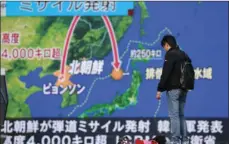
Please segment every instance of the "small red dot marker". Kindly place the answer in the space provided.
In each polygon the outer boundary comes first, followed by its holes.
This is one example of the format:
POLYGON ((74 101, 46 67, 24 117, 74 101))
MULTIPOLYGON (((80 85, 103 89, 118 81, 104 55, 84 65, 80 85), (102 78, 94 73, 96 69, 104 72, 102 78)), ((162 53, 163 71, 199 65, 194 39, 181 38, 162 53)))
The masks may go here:
POLYGON ((129 9, 128 12, 128 16, 133 16, 134 12, 134 10, 133 9, 129 9))

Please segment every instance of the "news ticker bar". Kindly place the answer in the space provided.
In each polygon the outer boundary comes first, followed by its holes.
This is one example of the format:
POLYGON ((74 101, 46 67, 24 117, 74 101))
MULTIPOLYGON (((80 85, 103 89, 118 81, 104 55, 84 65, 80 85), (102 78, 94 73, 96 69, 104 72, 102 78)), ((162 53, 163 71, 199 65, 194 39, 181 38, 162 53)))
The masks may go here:
MULTIPOLYGON (((20 140, 23 140, 24 143, 28 143, 32 141, 33 144, 43 144, 48 142, 59 143, 65 144, 72 143, 76 143, 76 141, 80 140, 80 144, 90 143, 96 144, 96 142, 101 142, 102 139, 104 144, 117 144, 117 143, 121 137, 126 136, 132 140, 136 140, 137 138, 144 139, 150 139, 157 135, 165 135, 169 142, 170 128, 170 121, 166 118, 160 118, 156 119, 150 118, 105 118, 65 119, 59 119, 48 118, 44 119, 11 119, 6 120, 4 124, 1 128, 1 131, 4 137, 4 142, 8 141, 12 142, 20 140)), ((186 120, 188 133, 191 143, 196 144, 216 143, 221 144, 226 144, 228 141, 228 118, 194 118, 186 120)))

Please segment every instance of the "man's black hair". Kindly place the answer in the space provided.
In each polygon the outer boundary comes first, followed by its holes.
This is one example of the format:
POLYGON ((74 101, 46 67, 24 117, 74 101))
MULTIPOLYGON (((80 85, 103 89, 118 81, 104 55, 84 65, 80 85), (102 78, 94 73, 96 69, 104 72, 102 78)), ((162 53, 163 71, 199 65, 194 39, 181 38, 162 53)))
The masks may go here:
POLYGON ((175 37, 171 35, 165 35, 162 40, 161 43, 162 48, 166 43, 172 47, 173 48, 179 48, 176 41, 175 37))

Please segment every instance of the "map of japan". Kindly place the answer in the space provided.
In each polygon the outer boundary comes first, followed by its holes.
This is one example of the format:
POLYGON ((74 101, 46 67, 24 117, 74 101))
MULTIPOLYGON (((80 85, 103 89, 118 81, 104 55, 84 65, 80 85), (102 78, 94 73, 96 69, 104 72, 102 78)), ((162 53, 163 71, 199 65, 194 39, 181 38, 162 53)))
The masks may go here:
MULTIPOLYGON (((9 98, 9 104, 7 112, 7 117, 11 118, 22 117, 30 117, 35 118, 44 117, 73 118, 78 117, 82 118, 89 117, 153 117, 156 111, 158 117, 167 117, 167 112, 166 97, 164 93, 162 97, 162 102, 160 106, 155 98, 156 89, 162 73, 165 52, 162 48, 160 43, 163 36, 167 34, 171 34, 175 36, 181 49, 189 53, 194 59, 196 85, 205 85, 190 93, 190 103, 187 105, 196 105, 192 107, 187 106, 187 116, 219 116, 219 117, 227 115, 226 111, 223 107, 225 104, 225 93, 221 92, 222 98, 217 100, 222 107, 216 107, 223 113, 211 112, 215 110, 210 103, 206 103, 204 107, 192 99, 198 96, 203 102, 207 96, 209 101, 215 101, 214 97, 215 91, 206 87, 212 87, 214 82, 221 81, 221 77, 216 76, 217 73, 224 73, 223 67, 214 63, 212 59, 219 54, 225 54, 224 49, 218 51, 213 55, 206 55, 205 52, 221 43, 220 47, 225 47, 222 42, 219 42, 218 37, 226 37, 224 33, 219 33, 213 30, 214 27, 225 28, 225 22, 217 17, 218 14, 224 16, 225 9, 223 4, 217 3, 217 15, 210 10, 210 8, 215 9, 214 4, 202 2, 185 3, 135 2, 134 8, 126 11, 126 16, 54 16, 50 17, 46 16, 34 17, 2 17, 1 36, 1 66, 7 69, 6 75, 9 98), (168 13, 162 10, 164 9, 171 12, 171 15, 176 15, 176 17, 167 17, 168 13), (207 41, 212 44, 204 45, 203 41, 207 41), (196 42, 189 43, 189 39, 196 42), (203 61, 203 55, 207 57, 203 61)), ((104 11, 108 10, 112 12, 120 6, 113 3, 109 3, 101 2, 93 5, 94 10, 104 11)), ((57 3, 54 4, 39 2, 37 6, 33 6, 35 12, 41 12, 45 11, 46 7, 52 7, 56 11, 60 11, 61 6, 57 3)), ((94 11, 89 9, 89 2, 82 7, 80 3, 69 3, 69 5, 63 5, 62 11, 75 9, 85 11, 94 11)), ((31 11, 24 6, 30 6, 24 2, 20 6, 21 11, 31 11)))

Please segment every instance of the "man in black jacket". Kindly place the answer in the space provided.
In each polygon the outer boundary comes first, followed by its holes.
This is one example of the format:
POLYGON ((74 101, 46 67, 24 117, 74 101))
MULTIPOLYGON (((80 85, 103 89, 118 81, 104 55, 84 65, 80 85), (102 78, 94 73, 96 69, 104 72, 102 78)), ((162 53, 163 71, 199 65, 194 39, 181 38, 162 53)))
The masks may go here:
POLYGON ((168 103, 168 109, 171 125, 171 143, 174 144, 180 144, 180 138, 183 144, 184 144, 188 142, 187 135, 187 129, 186 122, 184 116, 184 108, 186 100, 186 97, 187 91, 180 89, 181 66, 182 63, 185 59, 185 57, 181 50, 180 50, 174 37, 170 35, 165 35, 167 36, 164 36, 161 42, 162 47, 165 49, 166 53, 164 62, 163 69, 160 81, 158 85, 156 97, 158 99, 162 98, 161 97, 161 92, 162 92, 166 91, 168 103))

